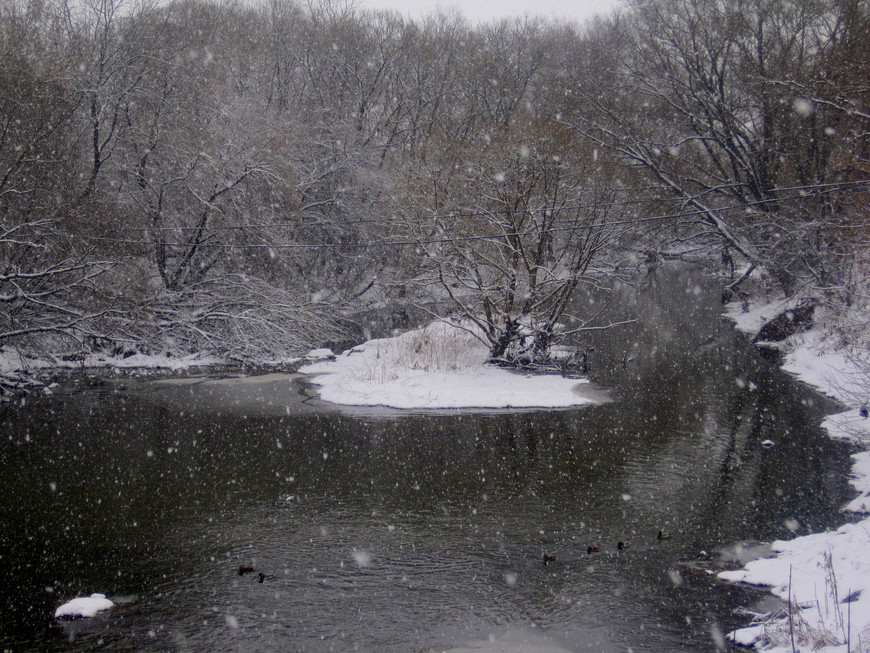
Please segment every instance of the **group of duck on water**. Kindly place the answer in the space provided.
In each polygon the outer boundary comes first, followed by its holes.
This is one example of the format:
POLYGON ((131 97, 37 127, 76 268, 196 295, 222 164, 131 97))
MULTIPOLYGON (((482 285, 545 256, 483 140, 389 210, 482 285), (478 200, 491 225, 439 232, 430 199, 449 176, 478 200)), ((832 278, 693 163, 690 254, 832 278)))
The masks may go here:
MULTIPOLYGON (((601 547, 597 545, 589 545, 587 548, 587 555, 601 552, 601 547)), ((671 539, 671 534, 659 530, 657 536, 657 540, 660 541, 671 539)), ((556 556, 545 554, 543 556, 543 564, 546 565, 557 560, 556 556)), ((618 541, 616 547, 617 551, 623 551, 629 548, 629 543, 622 541, 618 541)))
MULTIPOLYGON (((88 597, 77 597, 61 605, 55 612, 55 618, 64 619, 72 618, 93 617, 99 612, 110 610, 115 607, 115 603, 102 594, 96 593, 88 597)), ((262 583, 276 579, 276 575, 257 572, 257 582, 262 583)), ((252 566, 241 565, 238 569, 238 575, 243 576, 258 571, 252 566)), ((587 555, 601 553, 601 547, 597 545, 588 545, 587 550, 587 555)), ((543 565, 554 562, 558 559, 553 555, 543 554, 543 565)), ((670 534, 659 531, 656 538, 660 541, 671 539, 670 534)), ((616 545, 617 551, 623 551, 627 549, 629 544, 620 540, 616 545)))
MULTIPOLYGON (((257 576, 259 584, 273 580, 277 577, 273 574, 266 574, 260 571, 257 576)), ((252 566, 240 566, 238 570, 238 575, 243 576, 250 573, 253 573, 257 570, 252 566)), ((587 555, 601 552, 601 547, 597 545, 589 545, 587 548, 587 555)), ((543 554, 543 564, 546 565, 557 560, 556 556, 547 554, 543 554)), ((658 531, 657 540, 660 541, 671 539, 671 535, 662 531, 658 531)), ((616 547, 618 551, 623 551, 629 548, 629 543, 622 541, 618 541, 616 547)))

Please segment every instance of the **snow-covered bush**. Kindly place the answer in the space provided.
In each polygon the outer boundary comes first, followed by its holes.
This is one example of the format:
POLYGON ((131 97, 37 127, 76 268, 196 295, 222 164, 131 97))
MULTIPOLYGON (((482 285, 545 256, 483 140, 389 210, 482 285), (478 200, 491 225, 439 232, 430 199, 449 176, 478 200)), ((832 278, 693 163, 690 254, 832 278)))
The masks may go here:
POLYGON ((472 329, 446 321, 437 321, 420 328, 409 331, 395 338, 372 341, 366 346, 374 349, 367 357, 368 365, 356 372, 355 378, 380 383, 396 379, 400 374, 410 370, 430 373, 445 372, 457 372, 470 369, 483 363, 487 356, 487 349, 472 329))

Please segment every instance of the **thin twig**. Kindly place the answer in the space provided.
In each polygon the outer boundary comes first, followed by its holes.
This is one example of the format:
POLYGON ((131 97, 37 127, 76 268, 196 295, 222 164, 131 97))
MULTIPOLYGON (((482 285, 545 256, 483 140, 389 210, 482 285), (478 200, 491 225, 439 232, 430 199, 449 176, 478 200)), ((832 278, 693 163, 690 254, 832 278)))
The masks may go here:
POLYGON ((796 653, 794 634, 792 594, 792 566, 789 564, 789 577, 788 600, 788 608, 789 628, 792 652, 792 653, 796 653))

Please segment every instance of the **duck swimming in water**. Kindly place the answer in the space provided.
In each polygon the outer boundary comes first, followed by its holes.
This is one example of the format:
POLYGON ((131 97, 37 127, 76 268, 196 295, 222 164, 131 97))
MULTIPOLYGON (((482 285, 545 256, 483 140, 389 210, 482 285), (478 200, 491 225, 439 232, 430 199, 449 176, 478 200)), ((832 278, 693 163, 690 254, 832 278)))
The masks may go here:
POLYGON ((587 547, 587 554, 597 553, 600 552, 600 547, 596 545, 595 546, 591 545, 587 547))
POLYGON ((248 573, 251 573, 255 571, 255 568, 251 566, 240 566, 238 570, 238 576, 242 576, 248 573))
POLYGON ((265 574, 261 572, 261 573, 258 574, 258 581, 259 583, 263 583, 265 581, 270 581, 275 579, 275 575, 273 574, 265 574))
POLYGON ((618 551, 622 551, 628 548, 629 547, 628 543, 621 541, 620 540, 617 544, 617 549, 618 551))
POLYGON ((660 530, 657 535, 657 539, 660 541, 664 540, 671 539, 671 534, 667 533, 664 533, 664 532, 660 530))

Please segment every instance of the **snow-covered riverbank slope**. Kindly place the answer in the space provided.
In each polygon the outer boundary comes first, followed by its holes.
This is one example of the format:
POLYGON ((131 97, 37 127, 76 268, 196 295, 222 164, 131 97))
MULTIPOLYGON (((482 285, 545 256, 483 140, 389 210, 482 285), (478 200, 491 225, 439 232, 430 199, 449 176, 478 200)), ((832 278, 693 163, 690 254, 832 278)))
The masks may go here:
MULTIPOLYGON (((852 484, 859 495, 845 507, 844 511, 865 515, 861 521, 846 524, 835 531, 813 534, 773 544, 774 557, 751 562, 742 569, 718 574, 723 580, 768 586, 775 595, 793 604, 791 610, 729 634, 733 641, 768 651, 782 652, 819 650, 827 653, 870 652, 870 516, 870 458, 870 419, 864 418, 861 408, 865 400, 867 376, 851 357, 829 346, 822 327, 792 336, 782 346, 784 356, 783 369, 841 402, 849 410, 827 417, 823 424, 831 437, 852 442, 863 451, 854 455, 852 484)), ((729 315, 744 332, 755 333, 762 324, 789 307, 780 301, 742 312, 736 310, 729 315)))
POLYGON ((395 337, 371 340, 343 353, 332 360, 317 362, 300 368, 299 372, 313 375, 321 398, 332 403, 356 406, 382 406, 404 409, 482 408, 487 409, 518 408, 561 408, 594 403, 595 399, 587 392, 589 380, 550 375, 521 374, 510 370, 484 364, 488 356, 488 348, 469 331, 442 321, 436 321, 424 327, 407 332, 395 337))

